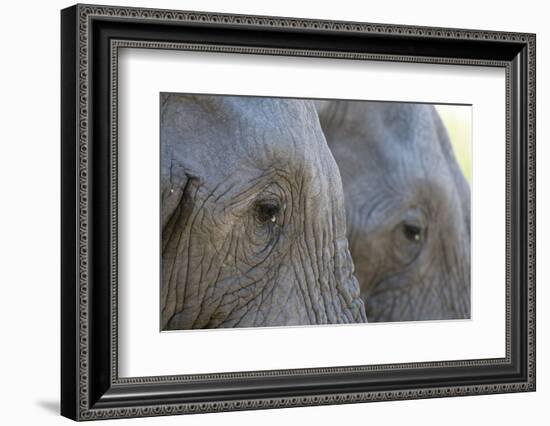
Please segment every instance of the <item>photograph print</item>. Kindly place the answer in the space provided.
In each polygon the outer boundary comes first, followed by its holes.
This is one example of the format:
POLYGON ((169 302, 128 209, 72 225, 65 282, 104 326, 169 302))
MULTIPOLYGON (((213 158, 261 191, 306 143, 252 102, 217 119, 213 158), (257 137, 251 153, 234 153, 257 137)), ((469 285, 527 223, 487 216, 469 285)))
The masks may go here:
POLYGON ((307 326, 313 325, 470 319, 471 312, 470 267, 470 186, 472 181, 471 106, 354 100, 324 100, 222 95, 160 93, 160 166, 161 252, 160 329, 164 331, 212 328, 307 326))

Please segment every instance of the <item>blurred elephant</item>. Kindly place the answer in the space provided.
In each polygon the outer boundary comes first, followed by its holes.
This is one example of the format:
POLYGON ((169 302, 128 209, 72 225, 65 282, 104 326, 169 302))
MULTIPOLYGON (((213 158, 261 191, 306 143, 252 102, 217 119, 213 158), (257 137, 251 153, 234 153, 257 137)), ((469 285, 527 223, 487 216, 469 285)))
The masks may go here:
POLYGON ((470 189, 455 159, 447 132, 434 106, 422 104, 334 100, 316 102, 323 131, 340 169, 344 190, 349 243, 369 322, 461 319, 470 317, 470 189))

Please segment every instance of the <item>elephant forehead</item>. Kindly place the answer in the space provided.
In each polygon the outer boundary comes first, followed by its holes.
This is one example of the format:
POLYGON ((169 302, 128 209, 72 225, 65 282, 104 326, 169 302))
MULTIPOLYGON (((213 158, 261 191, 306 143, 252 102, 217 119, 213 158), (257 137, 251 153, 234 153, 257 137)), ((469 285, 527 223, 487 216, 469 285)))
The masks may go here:
POLYGON ((378 118, 380 122, 381 131, 391 138, 393 142, 393 150, 398 145, 402 150, 410 155, 442 157, 438 136, 434 121, 435 109, 430 105, 410 104, 398 103, 381 103, 378 107, 378 118))
MULTIPOLYGON (((430 175, 442 175, 447 167, 446 160, 442 150, 434 119, 435 111, 432 106, 426 105, 379 102, 348 102, 345 109, 341 108, 347 115, 345 123, 346 129, 341 131, 347 143, 334 143, 333 149, 340 155, 350 156, 351 163, 357 162, 364 166, 366 174, 371 167, 374 174, 380 169, 399 174, 408 179, 412 179, 417 175, 423 176, 430 175)), ((331 138, 338 138, 337 134, 331 138)))
POLYGON ((251 170, 267 170, 274 167, 294 171, 300 171, 306 168, 321 168, 326 166, 323 156, 330 155, 312 103, 306 101, 282 99, 226 96, 186 95, 162 94, 161 99, 161 139, 163 163, 167 165, 175 161, 198 174, 223 179, 236 173, 251 170))

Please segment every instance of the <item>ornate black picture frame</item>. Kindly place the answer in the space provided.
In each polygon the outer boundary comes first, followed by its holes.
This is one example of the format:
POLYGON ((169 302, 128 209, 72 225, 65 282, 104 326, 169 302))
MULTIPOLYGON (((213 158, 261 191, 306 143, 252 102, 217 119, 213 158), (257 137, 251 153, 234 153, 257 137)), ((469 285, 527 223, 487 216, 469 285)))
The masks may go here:
POLYGON ((75 420, 84 420, 256 409, 528 391, 535 391, 535 34, 280 18, 86 5, 77 5, 61 11, 62 93, 61 143, 62 179, 61 388, 61 414, 75 420), (191 50, 254 54, 465 65, 481 65, 504 68, 506 73, 506 257, 506 354, 505 358, 324 368, 154 377, 118 378, 117 351, 117 55, 120 47, 191 50))

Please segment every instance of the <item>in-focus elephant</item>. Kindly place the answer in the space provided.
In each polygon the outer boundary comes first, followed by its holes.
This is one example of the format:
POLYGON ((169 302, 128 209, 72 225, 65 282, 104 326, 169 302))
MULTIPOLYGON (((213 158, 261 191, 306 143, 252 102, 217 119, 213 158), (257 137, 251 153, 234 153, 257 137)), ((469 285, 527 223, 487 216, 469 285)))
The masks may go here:
POLYGON ((161 94, 161 212, 162 230, 161 329, 176 329, 326 324, 364 322, 366 318, 346 238, 342 184, 337 166, 322 133, 314 103, 310 101, 226 96, 161 94))
POLYGON ((446 129, 433 106, 420 104, 349 101, 320 101, 316 103, 327 141, 340 168, 344 189, 349 243, 369 322, 463 319, 470 317, 470 189, 455 159, 446 129))

